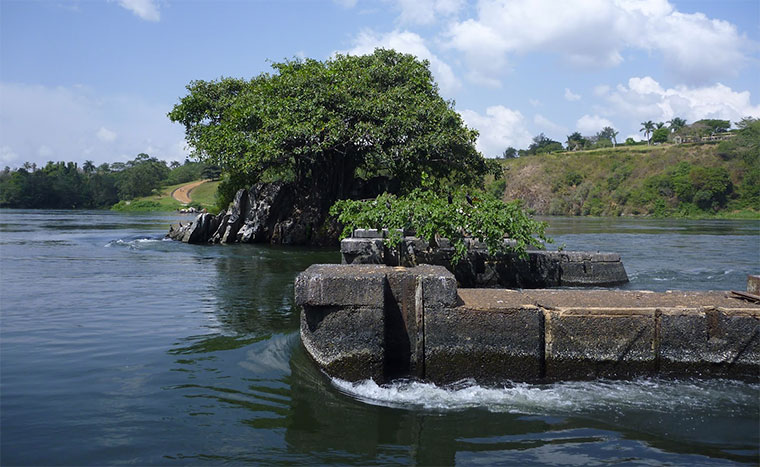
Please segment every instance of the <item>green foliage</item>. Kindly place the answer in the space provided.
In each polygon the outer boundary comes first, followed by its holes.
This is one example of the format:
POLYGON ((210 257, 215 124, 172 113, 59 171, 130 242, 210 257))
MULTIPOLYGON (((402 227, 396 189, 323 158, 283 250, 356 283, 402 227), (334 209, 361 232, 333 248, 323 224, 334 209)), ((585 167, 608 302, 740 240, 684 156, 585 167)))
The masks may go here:
POLYGON ((319 190, 327 199, 338 199, 350 193, 359 173, 367 177, 383 175, 398 179, 405 191, 420 185, 423 172, 458 183, 470 183, 481 180, 488 170, 485 160, 475 149, 476 131, 467 128, 451 103, 440 98, 427 61, 420 62, 415 57, 390 50, 377 49, 373 54, 361 56, 338 55, 324 62, 308 59, 273 63, 274 74, 261 74, 250 80, 223 78, 217 81, 194 81, 187 87, 188 92, 169 114, 170 120, 184 124, 187 141, 196 156, 208 163, 217 165, 232 176, 223 186, 242 180, 293 179, 299 186, 319 190))
POLYGON ((514 149, 516 148, 509 146, 511 147, 506 148, 502 155, 502 158, 507 159, 513 158, 517 158, 519 154, 518 153, 517 149, 514 149))
POLYGON ((655 143, 663 143, 667 142, 670 132, 669 128, 663 127, 655 129, 652 134, 651 141, 655 143))
MULTIPOLYGON (((15 171, 7 169, 0 174, 0 207, 28 208, 78 209, 105 208, 110 207, 122 200, 130 200, 150 195, 159 191, 164 184, 186 179, 201 165, 196 163, 175 166, 171 171, 164 162, 144 154, 139 154, 134 160, 124 163, 103 164, 97 167, 90 161, 86 161, 80 169, 75 162, 48 162, 45 167, 39 169, 33 164, 27 164, 15 171)), ((160 203, 160 209, 170 208, 164 203, 160 203)))
POLYGON ((502 199, 504 195, 504 192, 506 188, 506 180, 502 178, 495 180, 487 187, 488 192, 496 199, 502 199))
POLYGON ((679 207, 683 214, 689 214, 694 213, 693 206, 703 211, 711 210, 716 211, 725 205, 733 191, 733 184, 726 169, 722 167, 714 167, 694 166, 685 161, 669 168, 665 173, 652 176, 644 180, 643 191, 638 194, 639 200, 653 204, 653 213, 657 215, 666 215, 665 205, 670 199, 670 205, 679 207))
POLYGON ((598 147, 604 147, 615 146, 617 143, 616 138, 619 133, 620 132, 611 127, 605 127, 596 135, 597 143, 598 147))
POLYGON ((186 183, 204 178, 203 174, 206 170, 208 166, 206 164, 197 162, 185 161, 184 165, 179 165, 171 169, 168 175, 166 182, 167 184, 172 185, 186 183))
POLYGON ((667 122, 669 126, 670 131, 674 133, 676 133, 677 132, 687 124, 687 121, 679 117, 674 117, 673 119, 667 122))
POLYGON ((566 144, 568 150, 577 150, 582 149, 587 146, 588 142, 580 133, 576 131, 570 135, 568 135, 566 144))
POLYGON ((7 169, 0 174, 0 207, 69 209, 102 207, 110 205, 118 201, 114 174, 85 172, 72 162, 48 162, 44 168, 40 169, 30 163, 15 171, 7 169))
POLYGON ((159 189, 170 173, 166 163, 148 155, 141 153, 133 160, 125 164, 125 168, 120 173, 116 183, 120 199, 132 199, 138 197, 150 195, 155 189, 159 189))
POLYGON ((743 127, 736 133, 734 137, 728 140, 720 142, 718 146, 718 154, 725 160, 737 158, 742 159, 749 168, 760 164, 760 120, 744 122, 743 127))
POLYGON ((725 132, 729 130, 731 126, 731 122, 729 120, 711 119, 703 119, 694 123, 697 125, 702 125, 706 127, 711 134, 725 132))
MULTIPOLYGON (((760 162, 749 166, 738 153, 728 158, 719 155, 718 144, 648 146, 644 143, 633 146, 559 153, 536 157, 502 160, 506 183, 505 198, 521 198, 528 207, 541 214, 554 215, 650 215, 703 217, 760 216, 760 162)), ((741 129, 729 142, 742 141, 741 129)), ((758 153, 750 150, 742 153, 753 159, 758 153)))
POLYGON ((643 131, 644 133, 648 143, 650 142, 650 138, 649 136, 656 128, 656 124, 652 121, 646 121, 641 123, 642 127, 639 131, 643 131))
POLYGON ((412 232, 435 246, 437 236, 449 239, 455 251, 452 261, 455 265, 468 252, 464 238, 468 235, 479 239, 485 243, 491 253, 509 251, 524 255, 527 245, 542 247, 542 242, 551 242, 544 234, 546 224, 533 219, 522 208, 520 201, 503 202, 486 193, 480 193, 475 197, 470 197, 472 204, 466 199, 470 195, 461 190, 451 195, 451 203, 448 196, 440 196, 429 190, 415 189, 403 197, 385 193, 373 200, 365 201, 344 200, 336 202, 330 210, 330 214, 337 217, 339 222, 344 225, 343 238, 358 228, 379 229, 387 228, 391 231, 387 242, 390 247, 397 247, 401 240, 401 231, 412 232), (514 246, 506 246, 504 240, 505 235, 514 241, 514 246))
POLYGON ((565 185, 569 186, 573 186, 580 185, 583 181, 584 178, 583 175, 575 171, 571 170, 566 172, 564 177, 564 181, 565 185))
POLYGON ((133 201, 123 200, 111 207, 112 210, 119 211, 125 211, 146 212, 159 210, 161 206, 159 202, 150 200, 137 200, 133 201))
POLYGON ((564 150, 562 144, 547 137, 542 133, 533 138, 532 142, 529 146, 527 150, 520 151, 520 155, 527 155, 544 154, 564 150))

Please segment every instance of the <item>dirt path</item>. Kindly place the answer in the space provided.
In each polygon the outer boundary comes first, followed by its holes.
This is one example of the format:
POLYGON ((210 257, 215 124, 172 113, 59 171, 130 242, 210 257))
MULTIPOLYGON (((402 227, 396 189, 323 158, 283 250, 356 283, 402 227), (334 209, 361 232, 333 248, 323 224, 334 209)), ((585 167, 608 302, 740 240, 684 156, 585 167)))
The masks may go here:
POLYGON ((190 203, 191 199, 189 196, 191 191, 198 186, 209 181, 211 181, 207 179, 202 180, 194 182, 178 187, 170 194, 174 199, 185 205, 190 203))

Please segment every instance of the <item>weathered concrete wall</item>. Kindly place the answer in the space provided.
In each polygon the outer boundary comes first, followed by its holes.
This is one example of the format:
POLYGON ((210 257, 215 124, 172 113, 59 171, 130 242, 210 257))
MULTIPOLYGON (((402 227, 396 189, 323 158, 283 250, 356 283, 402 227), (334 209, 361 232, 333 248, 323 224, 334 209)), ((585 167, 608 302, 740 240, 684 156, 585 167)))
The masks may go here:
POLYGON ((427 242, 416 237, 404 237, 402 244, 397 251, 391 251, 384 245, 383 238, 386 234, 382 231, 357 229, 351 237, 341 241, 342 264, 380 264, 411 267, 421 264, 441 265, 453 272, 461 287, 490 287, 539 288, 565 286, 612 286, 627 283, 628 278, 620 256, 616 253, 528 250, 526 259, 514 254, 489 254, 483 242, 469 241, 469 254, 454 267, 451 261, 454 251, 444 238, 439 248, 431 248, 427 242))
POLYGON ((725 292, 682 292, 654 293, 643 291, 458 289, 454 275, 441 266, 424 265, 410 268, 379 265, 314 265, 298 276, 295 287, 297 303, 302 306, 301 333, 306 350, 328 374, 347 380, 374 379, 377 383, 400 377, 413 377, 438 383, 449 383, 469 377, 485 382, 510 381, 550 381, 567 379, 620 378, 651 375, 728 377, 760 382, 760 306, 728 297, 725 292))

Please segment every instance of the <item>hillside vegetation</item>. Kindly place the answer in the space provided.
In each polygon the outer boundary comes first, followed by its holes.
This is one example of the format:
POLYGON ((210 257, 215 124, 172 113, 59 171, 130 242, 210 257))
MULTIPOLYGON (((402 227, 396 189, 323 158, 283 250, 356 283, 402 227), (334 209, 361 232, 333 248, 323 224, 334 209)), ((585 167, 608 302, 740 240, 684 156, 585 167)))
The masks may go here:
POLYGON ((191 201, 187 206, 183 205, 172 197, 172 192, 187 183, 171 185, 155 191, 154 194, 125 201, 121 201, 110 208, 113 210, 126 212, 171 211, 175 211, 185 207, 194 207, 199 210, 206 209, 210 212, 217 212, 215 194, 220 181, 210 181, 202 184, 192 190, 189 194, 191 201))
POLYGON ((760 217, 760 129, 756 123, 743 130, 731 140, 715 144, 691 144, 608 148, 588 151, 566 152, 533 155, 500 161, 504 168, 504 178, 491 183, 489 190, 507 200, 519 198, 525 201, 526 206, 543 215, 580 215, 603 216, 636 215, 701 217, 705 216, 760 217))

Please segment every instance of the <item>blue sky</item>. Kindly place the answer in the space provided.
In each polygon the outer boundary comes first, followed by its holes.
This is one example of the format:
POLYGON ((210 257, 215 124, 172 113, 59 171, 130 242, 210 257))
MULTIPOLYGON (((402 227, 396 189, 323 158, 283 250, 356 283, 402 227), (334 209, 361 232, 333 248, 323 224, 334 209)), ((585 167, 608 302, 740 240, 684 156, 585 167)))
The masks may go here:
POLYGON ((642 120, 665 121, 678 116, 690 122, 703 118, 739 119, 745 116, 760 117, 760 0, 476 0, 286 0, 218 1, 194 0, 45 0, 0 0, 0 166, 18 167, 26 161, 41 165, 50 160, 110 162, 129 160, 142 151, 164 160, 184 160, 187 153, 181 127, 170 122, 165 115, 184 94, 189 81, 227 76, 248 78, 270 70, 270 62, 295 57, 328 58, 337 52, 357 54, 370 52, 376 47, 394 48, 429 60, 443 97, 454 100, 467 125, 481 131, 477 147, 488 157, 499 155, 508 145, 524 149, 538 132, 563 142, 574 130, 590 136, 609 125, 620 131, 619 139, 644 137, 639 131, 642 120))

